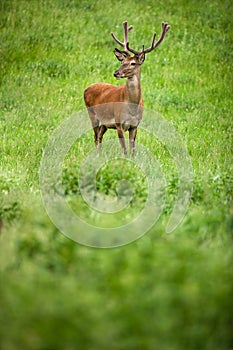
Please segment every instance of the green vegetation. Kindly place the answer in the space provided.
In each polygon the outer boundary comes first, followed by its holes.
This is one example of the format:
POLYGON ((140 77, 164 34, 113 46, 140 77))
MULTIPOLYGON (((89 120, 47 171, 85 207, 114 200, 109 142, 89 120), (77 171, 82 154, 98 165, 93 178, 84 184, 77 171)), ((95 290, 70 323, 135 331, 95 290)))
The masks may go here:
MULTIPOLYGON (((75 349, 150 350, 230 350, 233 346, 233 264, 232 242, 233 237, 231 132, 232 134, 232 22, 233 8, 231 0, 182 1, 166 0, 162 1, 52 0, 0 0, 0 216, 3 222, 0 238, 0 347, 4 350, 71 350, 75 349), (194 171, 194 189, 189 209, 181 225, 170 236, 164 232, 177 192, 177 173, 165 146, 149 137, 139 128, 137 141, 150 149, 162 166, 167 182, 165 208, 158 223, 141 239, 124 247, 113 249, 95 249, 82 246, 63 236, 49 219, 42 204, 38 172, 43 151, 50 136, 57 127, 73 113, 84 109, 83 91, 89 84, 100 81, 118 84, 112 74, 120 66, 112 52, 115 46, 109 32, 122 36, 122 22, 127 19, 135 28, 130 34, 132 46, 139 49, 141 44, 149 45, 154 31, 160 32, 162 20, 172 25, 164 42, 157 51, 148 55, 142 68, 142 89, 146 108, 156 111, 174 125, 188 148, 194 171)), ((86 219, 90 216, 88 207, 83 202, 79 191, 77 174, 82 160, 93 147, 93 136, 91 130, 72 147, 63 165, 63 184, 66 195, 74 209, 86 219)), ((135 194, 130 209, 135 213, 144 203, 147 193, 144 176, 125 161, 125 167, 119 167, 119 160, 106 165, 97 175, 97 190, 104 195, 115 195, 117 182, 123 176, 135 185, 135 194)), ((107 132, 104 141, 117 137, 113 130, 107 132)))

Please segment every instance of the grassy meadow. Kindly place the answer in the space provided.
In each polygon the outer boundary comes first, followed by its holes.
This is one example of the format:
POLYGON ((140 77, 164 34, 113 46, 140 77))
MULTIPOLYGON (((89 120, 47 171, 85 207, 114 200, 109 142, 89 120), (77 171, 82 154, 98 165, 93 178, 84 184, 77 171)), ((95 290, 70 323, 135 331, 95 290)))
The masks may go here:
MULTIPOLYGON (((100 350, 231 350, 233 346, 233 250, 232 167, 232 83, 233 41, 232 26, 233 6, 230 0, 133 1, 81 0, 0 0, 0 217, 3 224, 0 233, 0 349, 5 350, 100 350), (161 46, 154 52, 148 54, 141 70, 141 82, 145 108, 157 112, 174 126, 188 149, 193 168, 193 192, 188 211, 181 225, 172 234, 166 234, 165 228, 175 201, 178 187, 177 172, 165 145, 144 133, 139 127, 137 142, 148 147, 161 165, 166 179, 166 196, 164 210, 157 224, 141 239, 119 248, 109 249, 96 249, 78 244, 61 234, 46 214, 40 195, 39 169, 43 151, 53 131, 74 113, 84 110, 83 91, 90 84, 102 81, 118 85, 125 81, 116 81, 112 73, 120 66, 113 54, 115 46, 110 31, 122 39, 124 19, 135 27, 129 35, 131 47, 139 50, 142 44, 149 46, 154 32, 160 33, 162 20, 168 22, 171 28, 161 46)), ((111 219, 90 209, 84 202, 79 190, 78 175, 82 161, 93 146, 93 134, 90 129, 69 151, 63 165, 62 176, 64 190, 71 207, 84 219, 104 226, 121 224, 120 214, 111 219)), ((97 190, 104 195, 116 195, 117 182, 123 178, 131 181, 135 188, 134 197, 127 209, 127 219, 142 209, 147 195, 146 183, 142 172, 126 160, 112 160, 97 175, 97 190)), ((104 137, 103 143, 117 137, 115 130, 109 130, 104 137)))

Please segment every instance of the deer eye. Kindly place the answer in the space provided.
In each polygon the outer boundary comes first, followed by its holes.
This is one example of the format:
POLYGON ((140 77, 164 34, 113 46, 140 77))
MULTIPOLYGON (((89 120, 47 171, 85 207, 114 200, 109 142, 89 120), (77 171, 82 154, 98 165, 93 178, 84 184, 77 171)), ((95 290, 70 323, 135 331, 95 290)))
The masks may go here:
POLYGON ((135 66, 137 64, 135 62, 131 62, 131 66, 135 66))

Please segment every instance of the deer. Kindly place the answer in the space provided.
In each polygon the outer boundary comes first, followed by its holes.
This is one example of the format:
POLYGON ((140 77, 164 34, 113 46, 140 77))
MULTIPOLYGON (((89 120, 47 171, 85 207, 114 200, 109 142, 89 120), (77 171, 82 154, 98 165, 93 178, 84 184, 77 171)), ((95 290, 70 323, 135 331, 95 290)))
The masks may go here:
POLYGON ((96 83, 87 87, 84 92, 84 100, 91 122, 94 133, 94 140, 98 150, 100 153, 103 136, 107 130, 112 128, 117 130, 118 136, 124 155, 127 155, 127 151, 124 132, 129 131, 129 139, 130 155, 134 156, 136 138, 138 125, 142 119, 144 103, 142 97, 140 78, 140 74, 141 66, 145 59, 145 55, 151 52, 161 44, 166 34, 170 27, 167 22, 162 22, 162 31, 159 38, 156 42, 156 32, 153 36, 151 46, 146 49, 142 44, 142 51, 136 51, 130 47, 128 39, 128 33, 133 29, 132 25, 128 26, 128 21, 123 22, 124 32, 124 42, 120 41, 113 32, 111 35, 114 40, 122 49, 115 48, 113 52, 122 65, 114 73, 114 77, 117 79, 127 78, 126 83, 118 86, 106 83, 96 83))

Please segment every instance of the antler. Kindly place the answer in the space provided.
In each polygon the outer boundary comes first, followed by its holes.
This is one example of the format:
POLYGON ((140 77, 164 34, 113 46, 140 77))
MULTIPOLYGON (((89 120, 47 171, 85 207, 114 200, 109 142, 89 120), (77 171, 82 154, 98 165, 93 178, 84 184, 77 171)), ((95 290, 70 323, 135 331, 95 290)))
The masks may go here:
POLYGON ((128 27, 128 23, 126 20, 124 23, 123 21, 124 33, 124 42, 122 42, 116 38, 116 37, 113 32, 112 34, 111 32, 111 34, 113 38, 120 46, 124 48, 125 49, 121 52, 128 52, 127 46, 128 42, 128 35, 129 31, 133 29, 133 26, 132 25, 128 27))
POLYGON ((152 40, 152 42, 151 47, 147 48, 145 51, 144 46, 143 44, 142 49, 141 51, 137 51, 129 47, 129 43, 127 41, 126 47, 127 51, 129 51, 136 55, 139 55, 143 53, 145 54, 150 52, 155 49, 158 45, 160 45, 164 38, 166 33, 170 28, 170 24, 169 26, 168 23, 162 22, 162 32, 160 37, 158 41, 156 42, 155 43, 156 33, 154 33, 152 40))

